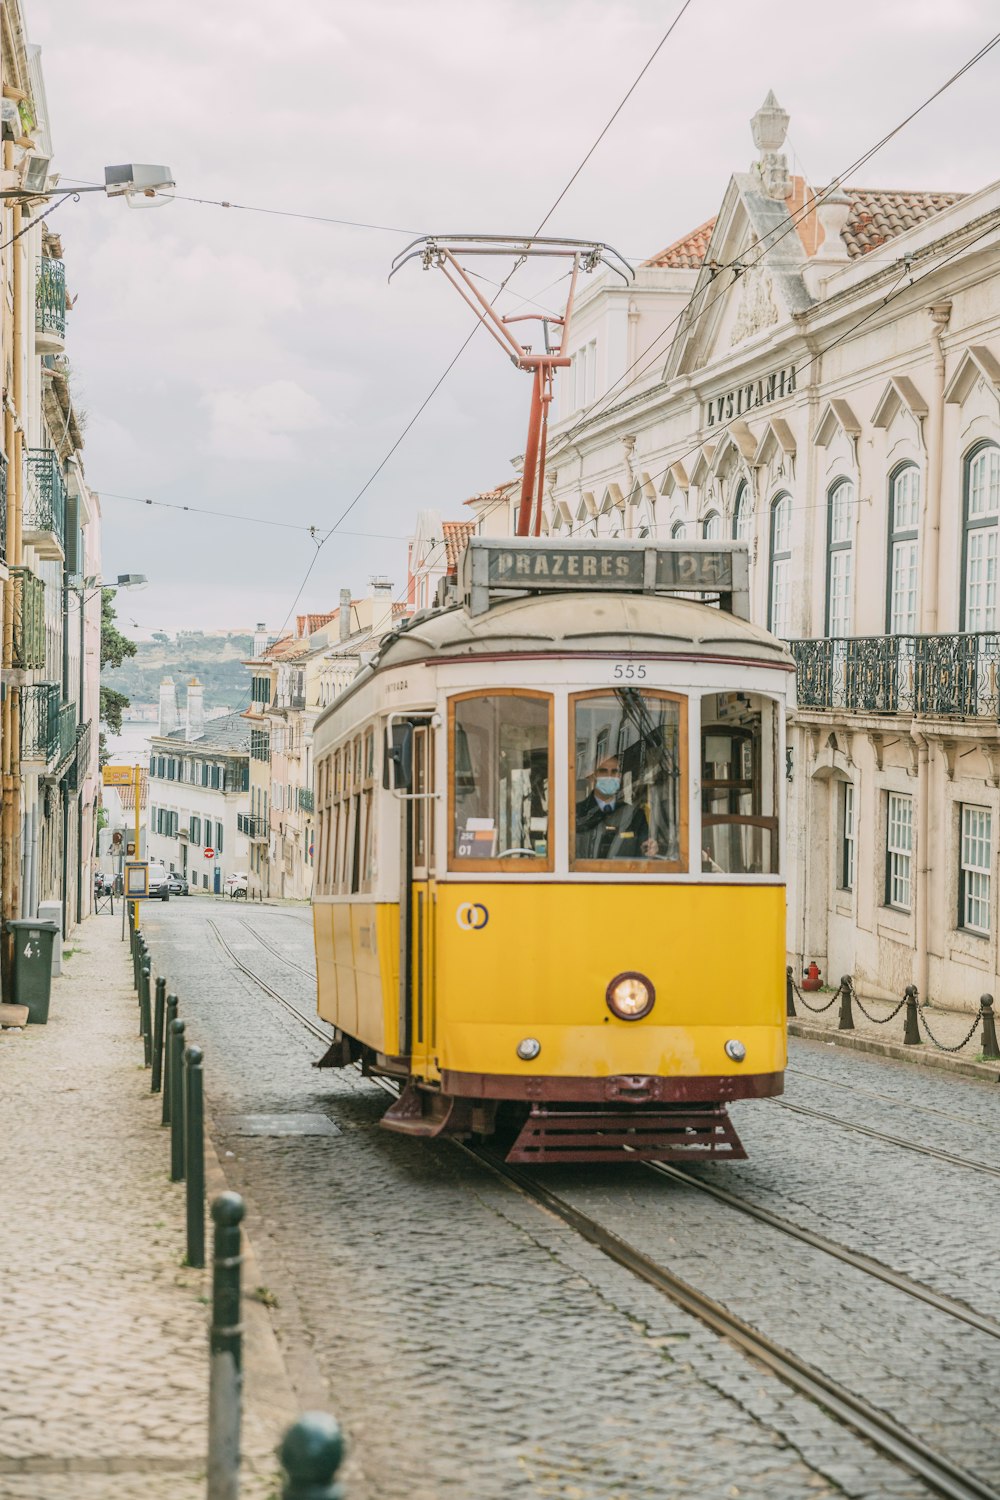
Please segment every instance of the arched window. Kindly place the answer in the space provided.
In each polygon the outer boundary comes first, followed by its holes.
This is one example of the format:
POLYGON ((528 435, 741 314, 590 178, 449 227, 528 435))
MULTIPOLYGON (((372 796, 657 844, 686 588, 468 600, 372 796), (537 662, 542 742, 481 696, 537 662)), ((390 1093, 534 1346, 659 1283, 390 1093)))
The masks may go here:
POLYGON ((672 525, 670 535, 672 540, 684 540, 686 536, 686 530, 685 523, 678 521, 672 525))
POLYGON ((785 637, 789 634, 790 620, 791 539, 791 497, 787 492, 779 495, 772 501, 770 511, 770 558, 768 604, 768 628, 776 635, 785 637))
POLYGON ((890 477, 888 564, 887 633, 894 635, 913 635, 918 629, 918 604, 919 550, 918 535, 920 512, 920 474, 915 464, 907 464, 897 468, 890 477))
POLYGON ((748 545, 752 542, 753 519, 753 512, 752 501, 749 488, 746 481, 742 481, 738 489, 734 506, 733 523, 733 539, 748 545))
POLYGON ((703 522, 703 537, 707 540, 716 540, 721 539, 722 531, 721 515, 716 511, 712 511, 705 516, 703 522))
POLYGON ((847 479, 839 479, 831 486, 828 495, 826 634, 832 638, 847 637, 851 632, 851 624, 854 498, 853 485, 847 479))
POLYGON ((998 526, 1000 522, 1000 447, 992 443, 984 443, 971 451, 965 462, 964 491, 965 530, 964 536, 963 595, 963 630, 971 632, 994 631, 997 627, 998 526))

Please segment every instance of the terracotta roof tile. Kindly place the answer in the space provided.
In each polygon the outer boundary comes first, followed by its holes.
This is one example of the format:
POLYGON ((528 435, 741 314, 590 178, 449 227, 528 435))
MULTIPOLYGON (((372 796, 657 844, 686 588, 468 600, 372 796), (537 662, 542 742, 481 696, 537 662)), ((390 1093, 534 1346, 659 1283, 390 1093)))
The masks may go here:
POLYGON ((714 216, 696 229, 646 261, 645 265, 657 268, 682 269, 699 269, 704 260, 716 220, 714 216))
POLYGON ((851 212, 842 234, 851 258, 859 258, 959 201, 965 195, 960 193, 910 192, 846 187, 843 192, 851 201, 851 212))
POLYGON ((455 568, 468 540, 476 531, 476 522, 464 521, 457 522, 447 521, 442 523, 443 538, 446 546, 446 559, 448 571, 455 568))

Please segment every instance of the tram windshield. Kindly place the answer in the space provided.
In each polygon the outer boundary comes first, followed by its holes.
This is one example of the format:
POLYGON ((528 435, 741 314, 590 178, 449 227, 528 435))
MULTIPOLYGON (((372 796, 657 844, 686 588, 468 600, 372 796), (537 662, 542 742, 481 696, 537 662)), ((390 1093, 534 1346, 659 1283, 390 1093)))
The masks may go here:
POLYGON ((686 828, 682 810, 685 745, 685 701, 669 694, 631 688, 576 695, 571 708, 575 749, 574 809, 571 819, 571 867, 660 871, 666 868, 682 869, 686 862, 686 828))
POLYGON ((512 868, 539 866, 551 869, 549 813, 551 702, 549 695, 510 690, 488 694, 469 695, 452 700, 453 865, 470 869, 509 860, 512 868))
POLYGON ((728 874, 776 873, 778 869, 778 821, 776 815, 776 715, 774 702, 752 693, 707 694, 702 700, 702 868, 705 873, 728 874))

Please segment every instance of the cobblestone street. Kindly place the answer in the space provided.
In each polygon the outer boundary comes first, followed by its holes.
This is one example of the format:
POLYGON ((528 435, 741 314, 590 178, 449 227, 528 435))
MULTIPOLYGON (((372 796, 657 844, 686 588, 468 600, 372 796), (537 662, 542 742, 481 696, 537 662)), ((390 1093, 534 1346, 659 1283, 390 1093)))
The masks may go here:
MULTIPOLYGON (((353 1071, 317 1074, 311 1067, 322 1046, 295 1017, 234 968, 209 925, 211 919, 239 959, 313 1020, 309 913, 292 907, 251 907, 207 901, 175 901, 147 918, 155 968, 168 974, 192 1034, 206 1050, 206 1085, 215 1141, 231 1184, 245 1195, 261 1275, 279 1302, 273 1317, 300 1405, 326 1405, 344 1423, 352 1444, 345 1477, 359 1497, 568 1496, 647 1500, 663 1495, 917 1497, 931 1491, 495 1176, 446 1142, 415 1143, 378 1130, 386 1094, 353 1071), (288 1133, 257 1134, 253 1116, 289 1115, 288 1133)), ((775 1101, 744 1105, 735 1113, 751 1160, 694 1174, 882 1263, 989 1318, 999 1290, 997 1268, 980 1252, 995 1232, 997 1189, 990 1148, 1000 1113, 995 1087, 800 1041, 793 1043, 787 1100, 817 1113, 803 1116, 775 1101), (984 1173, 857 1133, 855 1124, 984 1165, 984 1173)), ((999 1434, 981 1399, 1000 1376, 998 1338, 676 1183, 645 1169, 539 1172, 549 1187, 845 1385, 867 1396, 935 1447, 997 1486, 999 1434)))

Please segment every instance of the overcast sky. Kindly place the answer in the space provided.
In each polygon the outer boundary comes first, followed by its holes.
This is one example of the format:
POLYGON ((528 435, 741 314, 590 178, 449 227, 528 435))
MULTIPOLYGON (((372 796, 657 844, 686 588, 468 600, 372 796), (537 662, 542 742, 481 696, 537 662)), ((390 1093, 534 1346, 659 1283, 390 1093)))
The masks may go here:
MULTIPOLYGON (((104 500, 104 573, 145 572, 149 588, 121 596, 120 617, 145 629, 276 627, 286 618, 315 547, 306 533, 147 507, 111 495, 139 496, 325 529, 345 510, 456 352, 472 318, 442 278, 411 266, 387 286, 388 266, 407 236, 182 202, 140 211, 95 194, 61 206, 50 223, 62 233, 71 293, 79 296, 67 332, 78 406, 86 413, 86 472, 104 500)), ((168 163, 182 194, 423 231, 529 232, 549 208, 679 8, 680 0, 290 0, 185 0, 157 7, 127 0, 25 0, 30 38, 41 44, 57 169, 67 179, 101 180, 105 163, 168 163)), ((996 30, 996 0, 841 0, 836 6, 792 0, 695 0, 548 226, 548 232, 604 239, 639 260, 715 214, 729 178, 755 158, 748 121, 771 87, 789 113, 795 168, 822 185, 874 143, 957 69, 996 30)), ((342 585, 362 595, 373 572, 405 588, 405 540, 421 507, 459 519, 465 497, 511 477, 510 458, 522 449, 530 385, 481 334, 317 562, 297 608, 331 608, 342 585)), ((855 179, 862 186, 974 191, 1000 176, 995 110, 1000 73, 1000 47, 898 136, 855 179)), ((510 289, 529 293, 540 284, 522 271, 510 289)))

